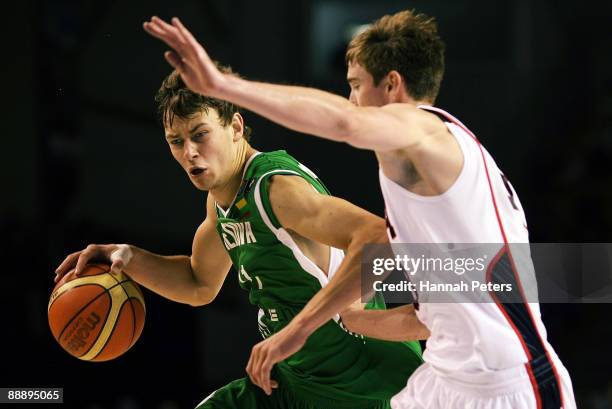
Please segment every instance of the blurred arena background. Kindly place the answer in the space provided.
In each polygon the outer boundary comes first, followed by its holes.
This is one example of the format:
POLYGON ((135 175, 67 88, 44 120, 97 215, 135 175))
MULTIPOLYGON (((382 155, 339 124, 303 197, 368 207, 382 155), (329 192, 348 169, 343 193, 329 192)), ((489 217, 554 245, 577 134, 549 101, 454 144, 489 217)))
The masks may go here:
MULTIPOLYGON (((310 85, 346 95, 344 49, 352 31, 382 15, 411 7, 436 17, 447 48, 447 68, 437 105, 460 117, 479 136, 517 189, 526 210, 533 242, 611 242, 612 227, 612 3, 595 1, 516 0, 512 1, 458 0, 293 0, 108 1, 28 0, 3 4, 2 88, 4 96, 1 160, 2 190, 0 232, 2 259, 1 295, 3 324, 0 358, 0 387, 64 387, 64 407, 88 409, 191 408, 213 390, 243 375, 251 346, 259 340, 255 312, 231 272, 217 301, 203 309, 172 303, 146 290, 147 320, 142 337, 130 352, 116 361, 98 364, 78 361, 63 351, 54 341, 47 326, 46 309, 55 268, 65 255, 90 243, 127 242, 164 254, 189 254, 194 231, 205 215, 205 195, 195 190, 170 155, 155 114, 154 93, 170 69, 162 57, 164 46, 144 33, 140 24, 152 15, 180 17, 215 58, 251 79, 310 85)), ((579 408, 612 409, 611 305, 546 305, 541 307, 549 338, 572 375, 579 408)), ((313 169, 335 194, 381 215, 383 209, 374 155, 350 147, 296 135, 248 112, 245 120, 254 129, 253 146, 260 150, 285 149, 313 169)))

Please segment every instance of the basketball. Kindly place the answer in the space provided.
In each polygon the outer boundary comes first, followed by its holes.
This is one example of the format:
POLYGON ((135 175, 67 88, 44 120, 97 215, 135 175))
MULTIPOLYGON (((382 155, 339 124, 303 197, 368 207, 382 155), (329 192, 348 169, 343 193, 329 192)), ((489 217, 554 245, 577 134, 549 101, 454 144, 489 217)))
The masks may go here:
POLYGON ((143 295, 138 285, 123 273, 110 273, 110 265, 98 264, 91 264, 86 266, 78 277, 71 271, 58 282, 52 292, 48 306, 48 321, 52 334, 59 344, 70 354, 82 360, 91 361, 105 361, 113 359, 121 355, 131 348, 138 339, 144 326, 146 310, 143 295))

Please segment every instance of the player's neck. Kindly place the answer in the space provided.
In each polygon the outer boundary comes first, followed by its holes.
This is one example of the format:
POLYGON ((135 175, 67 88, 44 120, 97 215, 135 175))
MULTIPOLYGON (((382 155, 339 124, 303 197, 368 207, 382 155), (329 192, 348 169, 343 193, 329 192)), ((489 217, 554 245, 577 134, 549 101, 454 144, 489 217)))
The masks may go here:
POLYGON ((232 164, 232 168, 228 182, 210 191, 218 205, 225 209, 230 206, 236 195, 241 185, 245 166, 248 161, 257 151, 253 148, 245 141, 238 147, 235 158, 232 164))
POLYGON ((422 100, 415 100, 409 93, 405 91, 395 95, 395 97, 387 102, 387 104, 396 103, 401 103, 408 104, 413 106, 426 105, 433 105, 432 101, 422 100))

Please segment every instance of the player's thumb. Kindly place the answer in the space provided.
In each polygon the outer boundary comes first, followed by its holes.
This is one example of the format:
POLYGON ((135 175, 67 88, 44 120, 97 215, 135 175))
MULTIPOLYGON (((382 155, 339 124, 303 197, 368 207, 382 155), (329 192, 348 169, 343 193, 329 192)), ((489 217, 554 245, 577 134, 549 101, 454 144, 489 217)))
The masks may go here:
POLYGON ((111 266, 111 273, 119 274, 123 269, 124 265, 123 261, 119 260, 117 260, 113 262, 111 266))

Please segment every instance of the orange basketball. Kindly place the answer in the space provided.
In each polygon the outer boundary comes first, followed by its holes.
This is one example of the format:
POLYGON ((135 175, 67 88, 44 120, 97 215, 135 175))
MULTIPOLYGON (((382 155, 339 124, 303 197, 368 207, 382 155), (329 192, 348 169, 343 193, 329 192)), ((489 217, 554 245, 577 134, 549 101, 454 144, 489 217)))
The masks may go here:
POLYGON ((104 361, 113 359, 125 353, 138 339, 143 329, 146 311, 143 295, 138 285, 123 273, 116 274, 110 272, 110 266, 102 264, 91 264, 86 266, 77 278, 74 274, 74 270, 65 275, 56 285, 51 295, 48 306, 48 319, 51 331, 54 337, 63 348, 72 355, 80 359, 90 361, 104 361))

